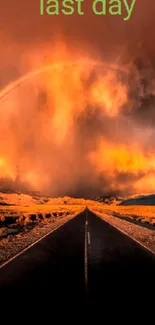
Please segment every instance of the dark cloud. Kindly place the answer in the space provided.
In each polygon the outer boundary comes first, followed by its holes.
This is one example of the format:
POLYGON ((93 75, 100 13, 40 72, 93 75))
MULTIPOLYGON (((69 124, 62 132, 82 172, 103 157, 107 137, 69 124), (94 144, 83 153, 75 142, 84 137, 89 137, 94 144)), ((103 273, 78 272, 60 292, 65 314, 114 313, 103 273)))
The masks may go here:
MULTIPOLYGON (((20 167, 20 173, 23 173, 22 166, 31 164, 38 174, 46 173, 48 186, 45 186, 46 191, 54 195, 93 196, 104 193, 121 195, 125 193, 130 194, 134 191, 133 184, 146 176, 146 170, 135 173, 130 170, 120 171, 114 168, 113 176, 101 170, 97 173, 94 166, 89 159, 89 154, 98 150, 99 142, 104 139, 116 146, 138 143, 142 153, 147 157, 148 152, 155 150, 154 138, 155 108, 155 41, 154 24, 155 4, 154 0, 138 0, 132 17, 130 21, 124 22, 121 17, 105 17, 95 16, 91 11, 91 1, 85 0, 85 14, 82 18, 76 15, 70 17, 61 15, 56 17, 46 16, 39 16, 39 0, 30 1, 11 0, 9 4, 6 0, 1 3, 0 18, 1 27, 0 32, 1 45, 0 58, 0 85, 1 89, 10 82, 17 79, 26 73, 47 62, 55 50, 55 42, 64 42, 71 52, 71 58, 80 51, 88 54, 92 57, 99 58, 107 63, 117 64, 127 68, 127 72, 116 71, 117 80, 127 88, 127 99, 116 116, 109 115, 99 103, 85 103, 85 109, 80 111, 79 102, 75 101, 74 113, 71 110, 72 120, 69 126, 67 135, 63 144, 56 143, 54 139, 55 131, 51 131, 50 119, 54 117, 55 107, 52 98, 52 90, 47 83, 43 84, 43 75, 25 88, 17 89, 17 95, 12 94, 13 100, 17 96, 16 103, 11 112, 7 121, 8 130, 13 134, 12 146, 16 149, 16 154, 12 154, 11 159, 20 167), (50 185, 54 183, 54 189, 50 185)), ((88 91, 98 79, 100 68, 91 70, 88 77, 81 73, 80 78, 84 91, 88 91)), ((65 127, 65 117, 62 117, 62 126, 59 130, 59 137, 65 127)), ((66 83, 69 78, 70 71, 69 68, 62 82, 66 83)), ((8 179, 1 184, 13 184, 8 179)), ((3 115, 3 105, 1 105, 1 115, 3 115)), ((25 188, 26 181, 20 186, 25 188)), ((4 153, 2 140, 1 148, 4 153)), ((109 67, 105 71, 112 71, 109 67)))

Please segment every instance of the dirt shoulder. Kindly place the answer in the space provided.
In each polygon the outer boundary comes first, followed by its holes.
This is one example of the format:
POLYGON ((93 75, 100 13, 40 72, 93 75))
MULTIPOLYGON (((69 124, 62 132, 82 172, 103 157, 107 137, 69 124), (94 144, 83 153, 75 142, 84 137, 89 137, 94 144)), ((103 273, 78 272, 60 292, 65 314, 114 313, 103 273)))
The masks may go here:
POLYGON ((45 222, 40 222, 33 227, 25 227, 23 232, 16 234, 11 234, 5 238, 0 239, 0 266, 5 262, 16 255, 29 246, 47 234, 64 224, 78 215, 80 212, 72 214, 71 214, 67 216, 60 217, 56 219, 51 218, 45 222))
POLYGON ((96 213, 97 215, 107 222, 113 225, 113 226, 127 234, 129 236, 136 240, 149 249, 153 252, 155 253, 155 230, 151 229, 149 229, 140 225, 132 223, 132 222, 116 217, 109 213, 107 214, 104 212, 99 212, 98 209, 93 208, 93 210, 91 207, 92 212, 96 213))

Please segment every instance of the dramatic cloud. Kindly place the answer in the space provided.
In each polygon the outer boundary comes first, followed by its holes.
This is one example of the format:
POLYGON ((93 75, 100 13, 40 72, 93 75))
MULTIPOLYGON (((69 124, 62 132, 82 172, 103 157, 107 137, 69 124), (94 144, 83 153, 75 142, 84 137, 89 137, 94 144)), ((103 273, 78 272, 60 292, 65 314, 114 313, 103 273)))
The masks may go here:
POLYGON ((3 1, 1 12, 1 19, 2 27, 1 32, 0 71, 1 75, 0 84, 0 118, 1 122, 0 131, 0 187, 10 187, 24 189, 32 189, 53 195, 93 196, 105 193, 123 195, 135 193, 154 191, 155 147, 155 133, 154 129, 155 115, 155 74, 154 70, 155 38, 153 31, 155 5, 153 1, 138 1, 131 21, 127 23, 123 22, 117 17, 97 17, 92 14, 87 6, 86 15, 82 17, 39 17, 38 1, 34 0, 33 3, 15 0, 8 8, 3 1))

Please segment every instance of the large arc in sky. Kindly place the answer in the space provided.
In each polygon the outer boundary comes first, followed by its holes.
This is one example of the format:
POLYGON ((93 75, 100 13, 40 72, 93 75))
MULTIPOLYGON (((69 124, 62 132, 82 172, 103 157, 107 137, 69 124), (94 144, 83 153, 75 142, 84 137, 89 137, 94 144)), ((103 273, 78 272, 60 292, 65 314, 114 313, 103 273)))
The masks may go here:
POLYGON ((53 70, 67 66, 75 66, 78 64, 85 66, 92 66, 100 68, 107 68, 107 66, 110 70, 114 70, 119 71, 125 73, 127 73, 127 71, 123 66, 123 68, 117 65, 104 63, 104 62, 86 59, 86 60, 63 61, 58 62, 48 65, 41 66, 41 67, 32 71, 17 79, 10 83, 0 91, 0 101, 1 101, 14 90, 19 86, 24 83, 30 79, 35 77, 43 73, 48 71, 53 70))

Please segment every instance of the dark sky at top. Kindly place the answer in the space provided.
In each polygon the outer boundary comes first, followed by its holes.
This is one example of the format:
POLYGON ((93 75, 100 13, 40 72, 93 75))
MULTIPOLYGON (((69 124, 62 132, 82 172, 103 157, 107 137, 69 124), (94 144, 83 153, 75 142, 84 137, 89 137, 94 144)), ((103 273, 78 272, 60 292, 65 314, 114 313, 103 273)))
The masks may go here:
MULTIPOLYGON (((95 16, 91 9, 92 0, 84 0, 84 6, 85 16, 79 16, 75 14, 71 16, 65 16, 61 14, 58 16, 40 16, 39 9, 39 0, 12 0, 6 1, 2 0, 0 4, 0 87, 1 89, 11 81, 20 77, 33 68, 33 64, 26 64, 31 62, 31 53, 35 52, 35 61, 38 52, 38 58, 40 52, 47 54, 47 48, 52 52, 52 47, 55 41, 62 39, 70 47, 86 51, 95 57, 103 58, 104 61, 116 62, 118 59, 122 63, 134 62, 138 73, 144 75, 138 79, 139 85, 137 86, 135 79, 133 84, 130 76, 128 83, 128 92, 129 100, 135 96, 134 91, 134 84, 139 89, 143 90, 143 95, 137 101, 139 105, 127 108, 125 113, 121 110, 121 117, 117 117, 119 134, 114 137, 113 132, 116 120, 106 115, 100 119, 93 116, 90 133, 90 116, 88 122, 86 117, 81 117, 81 122, 82 127, 75 124, 77 128, 78 149, 79 151, 76 157, 75 165, 79 158, 79 167, 77 167, 77 171, 73 170, 73 175, 78 172, 85 163, 83 159, 84 153, 92 150, 90 143, 95 147, 96 139, 103 135, 107 139, 114 142, 121 141, 130 137, 130 135, 136 133, 139 127, 141 134, 141 142, 143 137, 143 130, 148 128, 152 131, 155 119, 154 109, 155 97, 155 93, 153 89, 149 87, 149 81, 153 79, 151 87, 154 83, 155 51, 155 0, 137 0, 131 19, 124 23, 123 17, 107 16, 95 16), (129 113, 134 132, 132 132, 126 118, 129 113), (84 145, 83 136, 85 136, 89 146, 84 145), (80 131, 85 129, 85 134, 80 131), (125 126, 121 128, 123 122, 125 126)), ((60 194, 86 195, 87 196, 95 192, 101 194, 102 190, 100 184, 105 184, 106 192, 114 194, 118 184, 130 181, 127 187, 127 192, 131 192, 132 184, 135 178, 138 179, 145 175, 140 170, 138 174, 132 175, 131 171, 115 174, 114 188, 110 186, 109 176, 104 174, 98 175, 98 180, 91 182, 92 169, 86 166, 76 180, 75 184, 70 180, 70 186, 66 194, 64 186, 60 194)), ((20 133, 21 132, 23 139, 27 138, 27 129, 25 124, 25 131, 16 132, 17 126, 12 126, 12 119, 11 122, 11 127, 16 137, 16 146, 19 157, 21 149, 24 155, 23 144, 18 143, 20 133)), ((28 154, 31 156, 36 143, 36 136, 32 135, 30 141, 28 154), (31 148, 31 141, 33 144, 31 148)), ((43 90, 38 100, 46 100, 47 95, 43 90)), ((58 182, 61 188, 61 179, 65 178, 66 170, 64 169, 58 182)), ((151 138, 146 139, 154 147, 154 132, 151 138)), ((147 145, 142 144, 142 150, 147 157, 147 145)), ((44 151, 41 155, 44 159, 46 166, 47 156, 44 151)), ((59 163, 65 158, 66 153, 63 153, 59 163)), ((136 135, 132 142, 138 141, 136 135)), ((50 164, 46 170, 50 173, 50 164)), ((68 175, 64 183, 68 184, 68 175)), ((25 122, 25 117, 20 117, 25 122)), ((16 156, 10 159, 16 160, 16 156)), ((70 163, 72 167, 72 156, 70 163)), ((54 175, 56 184, 57 180, 54 175)))
POLYGON ((92 12, 91 8, 92 0, 85 0, 84 4, 85 12, 85 16, 79 16, 75 14, 72 16, 65 16, 61 14, 58 16, 40 16, 39 11, 39 0, 29 0, 25 1, 17 0, 10 0, 8 1, 1 1, 0 8, 0 33, 3 38, 7 37, 15 42, 19 42, 22 49, 26 47, 32 46, 49 41, 55 36, 55 33, 62 33, 67 38, 68 42, 80 42, 81 46, 85 43, 89 44, 96 49, 100 49, 102 51, 106 49, 110 54, 117 45, 120 51, 119 45, 126 47, 132 52, 136 52, 140 42, 143 42, 144 48, 149 51, 153 50, 155 37, 154 30, 155 6, 154 0, 137 0, 131 19, 125 23, 121 17, 107 16, 95 16, 92 12))

